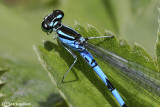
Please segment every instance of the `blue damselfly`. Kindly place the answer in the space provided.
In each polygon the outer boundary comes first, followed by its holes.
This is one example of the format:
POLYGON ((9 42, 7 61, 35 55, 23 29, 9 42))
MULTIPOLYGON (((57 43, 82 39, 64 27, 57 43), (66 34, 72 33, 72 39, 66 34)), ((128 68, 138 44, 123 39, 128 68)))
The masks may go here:
MULTIPOLYGON (((88 50, 87 49, 91 50, 92 51, 98 55, 99 57, 108 62, 122 71, 123 72, 119 72, 122 73, 133 79, 139 80, 144 84, 146 84, 152 87, 152 88, 158 96, 160 93, 159 91, 160 83, 159 79, 156 79, 152 76, 151 76, 147 74, 151 74, 152 70, 149 69, 139 65, 137 68, 137 64, 131 61, 129 61, 109 51, 103 49, 92 44, 87 42, 87 41, 91 39, 106 38, 111 38, 114 36, 109 36, 93 37, 85 38, 75 30, 67 26, 62 24, 61 21, 64 15, 64 13, 60 10, 54 10, 53 13, 50 14, 45 17, 42 23, 42 29, 49 34, 53 31, 57 33, 57 38, 60 43, 73 57, 75 59, 73 63, 66 73, 64 75, 62 79, 62 84, 65 77, 70 70, 76 62, 77 61, 77 57, 73 52, 73 50, 78 52, 88 64, 88 65, 92 67, 93 69, 99 76, 109 89, 122 107, 126 107, 126 105, 125 103, 117 91, 110 82, 109 80, 103 72, 88 50), (141 72, 141 70, 143 71, 145 71, 146 72, 141 72), (140 70, 139 68, 143 68, 140 70)), ((155 73, 155 75, 160 75, 157 73, 155 73)), ((146 85, 141 85, 144 86, 146 85)))

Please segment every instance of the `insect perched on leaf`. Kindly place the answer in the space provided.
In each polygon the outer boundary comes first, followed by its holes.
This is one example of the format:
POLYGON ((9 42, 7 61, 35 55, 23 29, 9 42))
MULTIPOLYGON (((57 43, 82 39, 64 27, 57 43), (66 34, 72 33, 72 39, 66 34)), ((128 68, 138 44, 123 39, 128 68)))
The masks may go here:
MULTIPOLYGON (((83 36, 73 29, 67 26, 62 24, 61 22, 64 16, 64 13, 60 10, 54 10, 53 13, 50 14, 45 17, 42 23, 42 29, 49 34, 53 32, 53 31, 57 33, 57 38, 59 42, 73 57, 75 59, 72 65, 71 66, 64 75, 61 82, 63 83, 65 77, 72 67, 73 67, 77 60, 77 56, 75 55, 73 51, 75 51, 80 54, 83 58, 88 64, 88 65, 92 67, 92 68, 98 75, 109 89, 120 105, 120 106, 124 107, 128 107, 127 106, 117 91, 114 87, 110 82, 106 75, 103 72, 91 54, 87 49, 88 49, 96 54, 101 58, 104 60, 106 60, 114 66, 120 69, 121 69, 124 74, 127 74, 127 76, 133 79, 139 79, 143 83, 148 85, 148 84, 159 94, 160 94, 159 89, 160 91, 160 86, 159 81, 155 82, 154 78, 151 78, 146 74, 135 69, 135 66, 133 65, 137 65, 137 64, 131 61, 129 61, 113 53, 98 47, 88 42, 88 40, 92 39, 105 38, 112 38, 115 36, 106 36, 94 37, 84 38, 83 36), (158 93, 157 91, 158 89, 158 93)), ((145 67, 138 65, 137 67, 145 69, 145 67)), ((150 72, 150 70, 146 68, 147 72, 150 72)))

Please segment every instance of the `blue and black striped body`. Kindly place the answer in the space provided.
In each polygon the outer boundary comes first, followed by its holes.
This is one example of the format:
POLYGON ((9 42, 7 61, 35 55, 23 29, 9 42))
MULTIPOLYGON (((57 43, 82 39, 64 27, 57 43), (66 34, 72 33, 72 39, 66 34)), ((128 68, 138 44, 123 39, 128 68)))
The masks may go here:
POLYGON ((93 69, 99 76, 107 86, 114 96, 118 101, 122 107, 125 107, 125 103, 124 102, 120 96, 117 91, 112 85, 109 80, 98 65, 97 63, 92 56, 88 51, 88 50, 84 48, 84 46, 80 43, 83 43, 84 42, 82 38, 84 38, 81 35, 71 28, 70 28, 66 26, 62 25, 62 27, 57 30, 58 38, 61 43, 71 49, 78 51, 80 54, 88 64, 88 65, 92 67, 93 69), (80 40, 81 38, 82 40, 82 41, 80 40))
POLYGON ((81 35, 71 28, 67 26, 61 25, 61 26, 58 30, 57 28, 58 39, 60 42, 61 43, 67 47, 74 50, 79 51, 85 50, 84 49, 84 48, 81 44, 79 40, 84 37, 81 36, 81 35))
MULTIPOLYGON (((66 48, 70 50, 73 50, 77 51, 83 58, 88 64, 88 65, 92 67, 93 69, 99 76, 109 89, 117 100, 122 107, 127 107, 125 103, 118 93, 117 91, 112 85, 109 80, 98 65, 97 63, 89 52, 85 49, 84 44, 87 43, 85 39, 77 32, 73 29, 69 27, 62 24, 61 25, 61 20, 63 17, 63 12, 59 10, 55 10, 54 12, 46 17, 45 18, 43 22, 42 21, 42 26, 43 30, 44 30, 50 33, 53 31, 55 31, 56 32, 58 36, 57 38, 62 45, 66 48)), ((70 51, 68 52, 72 53, 70 51)))

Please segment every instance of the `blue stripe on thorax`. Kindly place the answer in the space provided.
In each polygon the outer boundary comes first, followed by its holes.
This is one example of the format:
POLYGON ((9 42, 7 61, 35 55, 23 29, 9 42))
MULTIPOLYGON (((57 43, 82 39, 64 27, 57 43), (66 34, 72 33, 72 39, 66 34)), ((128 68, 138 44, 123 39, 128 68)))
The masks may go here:
POLYGON ((67 37, 72 39, 76 39, 74 37, 67 34, 66 34, 60 30, 57 31, 58 35, 59 35, 59 34, 67 37))

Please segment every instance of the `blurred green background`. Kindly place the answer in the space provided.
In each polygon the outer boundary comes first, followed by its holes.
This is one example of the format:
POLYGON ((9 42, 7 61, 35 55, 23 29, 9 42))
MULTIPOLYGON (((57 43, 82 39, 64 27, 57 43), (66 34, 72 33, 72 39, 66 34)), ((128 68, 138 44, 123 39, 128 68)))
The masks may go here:
MULTIPOLYGON (((14 89, 13 93, 17 91, 18 93, 20 87, 25 89, 27 94, 30 94, 29 98, 33 101, 42 102, 47 102, 48 97, 53 94, 57 96, 58 102, 60 99, 63 103, 63 99, 59 95, 54 87, 51 83, 46 72, 44 72, 41 66, 38 61, 34 51, 33 52, 32 44, 43 44, 42 40, 52 40, 53 34, 48 36, 41 29, 41 23, 44 17, 45 16, 53 11, 53 9, 60 9, 64 12, 65 16, 63 20, 63 23, 72 27, 74 27, 75 20, 76 21, 84 26, 90 24, 94 26, 101 32, 108 30, 112 32, 117 36, 126 39, 133 46, 135 42, 142 45, 153 58, 155 57, 155 46, 157 37, 158 23, 158 6, 160 6, 160 0, 1 0, 0 3, 0 55, 1 59, 5 59, 5 61, 1 60, 0 61, 5 64, 11 63, 9 67, 15 72, 9 72, 10 76, 6 78, 2 78, 1 80, 6 81, 13 81, 12 86, 13 88, 16 83, 20 84, 14 89), (31 90, 40 90, 36 93, 27 91, 28 87, 31 90), (24 80, 28 82, 28 86, 24 88, 25 85, 23 84, 24 80), (45 84, 46 87, 42 86, 42 83, 45 84), (36 96, 36 99, 32 98, 32 96, 36 96), (34 82, 30 83, 31 79, 34 82), (39 93, 44 93, 40 96, 39 93)), ((7 95, 11 90, 10 85, 5 86, 1 89, 4 96, 14 96, 14 98, 10 97, 10 100, 16 100, 20 102, 20 96, 24 102, 28 96, 12 95, 7 95)), ((3 67, 1 64, 0 66, 2 69, 3 67)), ((32 102, 36 105, 38 104, 32 102)), ((40 105, 43 103, 39 103, 40 105)))
POLYGON ((2 0, 0 6, 1 16, 0 25, 1 23, 0 40, 1 45, 0 49, 2 53, 6 52, 21 58, 26 58, 27 60, 31 59, 31 60, 35 61, 35 56, 33 56, 32 45, 36 44, 41 42, 41 39, 45 39, 46 34, 43 33, 41 29, 41 23, 45 15, 46 15, 53 11, 53 9, 60 9, 64 11, 65 15, 64 20, 63 18, 63 23, 72 27, 74 27, 74 20, 83 25, 90 24, 96 27, 99 31, 104 32, 105 29, 109 30, 115 34, 120 37, 126 38, 132 46, 136 42, 140 44, 154 57, 155 55, 154 51, 157 33, 158 25, 158 12, 157 8, 159 4, 159 0, 122 0, 117 2, 117 0, 56 0, 14 0, 2 0), (30 58, 24 56, 26 51, 30 58))

